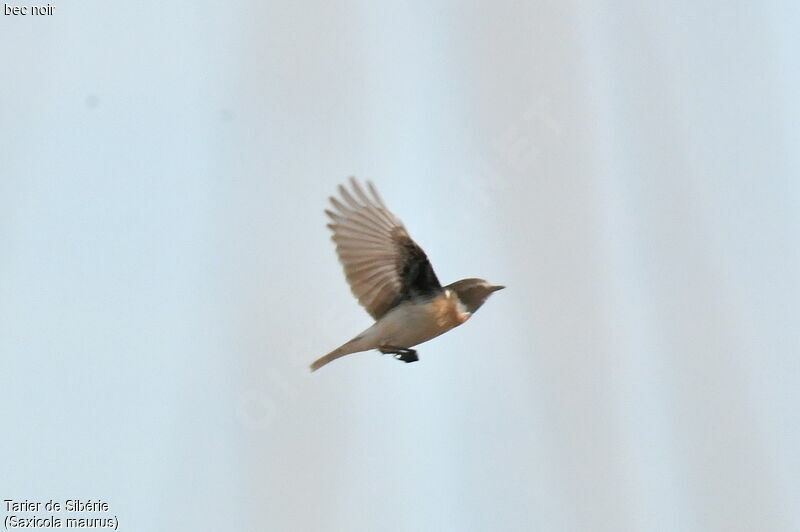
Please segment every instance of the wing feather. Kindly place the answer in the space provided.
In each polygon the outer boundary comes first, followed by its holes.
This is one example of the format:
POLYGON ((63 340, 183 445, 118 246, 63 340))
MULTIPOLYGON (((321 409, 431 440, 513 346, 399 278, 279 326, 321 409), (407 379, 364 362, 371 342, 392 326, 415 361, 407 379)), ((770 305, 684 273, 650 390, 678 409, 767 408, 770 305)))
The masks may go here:
POLYGON ((424 252, 410 237, 402 224, 386 206, 372 183, 367 182, 367 192, 354 178, 350 179, 350 190, 341 184, 338 188, 340 199, 331 196, 330 201, 334 209, 324 210, 332 222, 327 225, 333 233, 332 238, 352 292, 373 318, 378 319, 395 306, 405 300, 422 296, 431 296, 441 291, 441 286, 424 252))

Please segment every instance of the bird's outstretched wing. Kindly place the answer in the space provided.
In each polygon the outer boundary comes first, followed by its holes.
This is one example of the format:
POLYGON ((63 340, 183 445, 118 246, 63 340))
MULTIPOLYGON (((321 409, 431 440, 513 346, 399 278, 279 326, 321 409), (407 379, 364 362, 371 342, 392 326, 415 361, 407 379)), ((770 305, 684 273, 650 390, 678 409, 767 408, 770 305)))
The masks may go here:
POLYGON ((411 239, 403 225, 386 207, 371 182, 367 182, 368 196, 355 179, 351 178, 350 183, 352 192, 340 184, 339 191, 342 199, 330 198, 334 210, 325 210, 332 222, 328 226, 333 232, 332 238, 352 291, 360 303, 374 319, 378 319, 402 301, 417 297, 432 296, 440 292, 442 288, 424 251, 411 239))

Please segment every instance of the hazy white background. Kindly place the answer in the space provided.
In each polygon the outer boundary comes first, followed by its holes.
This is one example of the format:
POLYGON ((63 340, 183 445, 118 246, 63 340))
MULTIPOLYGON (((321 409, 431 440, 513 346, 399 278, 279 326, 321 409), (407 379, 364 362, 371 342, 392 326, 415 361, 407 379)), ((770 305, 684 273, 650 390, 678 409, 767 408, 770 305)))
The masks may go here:
POLYGON ((396 8, 377 2, 287 2, 57 2, 53 17, 0 17, 0 424, 0 499, 99 498, 108 501, 123 530, 800 531, 800 240, 800 40, 797 2, 668 2, 648 7, 626 2, 412 2, 396 8), (443 283, 475 275, 506 286, 466 326, 420 347, 421 363, 405 365, 370 353, 347 358, 310 375, 306 365, 371 323, 348 292, 325 227, 325 200, 349 174, 372 179, 430 257, 443 283))

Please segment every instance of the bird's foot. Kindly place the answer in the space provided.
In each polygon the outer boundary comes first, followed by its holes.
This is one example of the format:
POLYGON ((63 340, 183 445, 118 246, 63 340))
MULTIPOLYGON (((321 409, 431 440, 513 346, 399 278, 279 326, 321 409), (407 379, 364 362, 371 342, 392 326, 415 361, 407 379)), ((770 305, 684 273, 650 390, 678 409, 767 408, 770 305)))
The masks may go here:
POLYGON ((394 354, 394 358, 403 362, 408 363, 415 362, 419 360, 416 350, 410 349, 404 349, 399 352, 394 354))
POLYGON ((408 363, 415 362, 419 360, 416 350, 406 348, 402 348, 389 346, 384 347, 380 348, 381 353, 386 354, 392 354, 395 359, 408 363))

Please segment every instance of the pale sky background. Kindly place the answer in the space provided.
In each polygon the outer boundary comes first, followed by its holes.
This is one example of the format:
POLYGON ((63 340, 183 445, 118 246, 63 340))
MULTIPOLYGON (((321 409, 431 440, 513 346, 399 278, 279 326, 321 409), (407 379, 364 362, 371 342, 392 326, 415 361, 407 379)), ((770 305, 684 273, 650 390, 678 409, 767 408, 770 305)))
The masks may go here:
POLYGON ((52 17, 0 17, 0 406, 0 499, 103 499, 127 531, 229 530, 276 531, 800 531, 800 103, 800 8, 796 2, 667 2, 649 7, 625 2, 408 2, 394 8, 378 2, 57 2, 52 17), (477 276, 506 286, 463 327, 419 347, 421 362, 407 365, 371 353, 345 358, 311 375, 306 365, 371 324, 345 284, 322 214, 328 197, 349 174, 372 180, 430 257, 442 282, 477 276))

